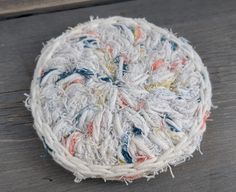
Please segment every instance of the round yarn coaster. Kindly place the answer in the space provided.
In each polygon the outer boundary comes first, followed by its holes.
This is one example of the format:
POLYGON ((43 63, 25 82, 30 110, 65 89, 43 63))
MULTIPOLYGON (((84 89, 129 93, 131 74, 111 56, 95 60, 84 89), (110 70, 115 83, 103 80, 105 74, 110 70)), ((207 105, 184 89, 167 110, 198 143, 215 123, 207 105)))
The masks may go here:
POLYGON ((55 161, 75 175, 75 182, 88 178, 102 178, 106 180, 120 180, 128 182, 141 177, 151 178, 160 173, 188 159, 197 148, 200 152, 200 143, 206 127, 206 121, 209 115, 211 107, 211 86, 207 70, 199 56, 183 37, 177 38, 172 32, 154 25, 143 19, 135 19, 120 17, 112 17, 104 19, 94 19, 70 29, 55 39, 50 40, 44 47, 38 60, 31 86, 31 92, 26 101, 26 105, 32 112, 34 120, 34 126, 40 138, 55 161))

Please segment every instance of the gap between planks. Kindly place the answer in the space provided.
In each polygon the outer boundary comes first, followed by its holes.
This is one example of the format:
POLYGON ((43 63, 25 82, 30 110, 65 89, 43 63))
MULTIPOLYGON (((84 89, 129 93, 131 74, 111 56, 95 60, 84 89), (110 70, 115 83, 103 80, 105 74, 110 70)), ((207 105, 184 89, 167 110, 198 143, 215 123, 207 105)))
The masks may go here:
POLYGON ((18 17, 31 15, 34 14, 45 13, 59 11, 78 8, 88 7, 116 3, 121 2, 126 0, 0 0, 0 20, 1 20, 18 17))

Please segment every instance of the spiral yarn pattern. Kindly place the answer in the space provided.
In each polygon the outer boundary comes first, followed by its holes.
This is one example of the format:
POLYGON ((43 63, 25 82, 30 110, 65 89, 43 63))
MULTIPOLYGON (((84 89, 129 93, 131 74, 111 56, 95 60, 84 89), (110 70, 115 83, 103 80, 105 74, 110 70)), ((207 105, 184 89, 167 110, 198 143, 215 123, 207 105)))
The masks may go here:
POLYGON ((26 102, 26 106, 31 109, 34 120, 35 129, 54 160, 65 168, 74 173, 77 182, 87 178, 102 178, 106 180, 117 180, 130 181, 142 177, 151 178, 170 167, 183 162, 190 157, 195 150, 199 149, 202 136, 206 128, 206 121, 209 115, 211 107, 211 86, 207 70, 200 58, 185 38, 177 38, 173 33, 152 24, 143 19, 135 19, 120 17, 111 17, 104 19, 94 19, 70 29, 55 39, 50 40, 44 47, 38 60, 31 86, 31 93, 26 102))

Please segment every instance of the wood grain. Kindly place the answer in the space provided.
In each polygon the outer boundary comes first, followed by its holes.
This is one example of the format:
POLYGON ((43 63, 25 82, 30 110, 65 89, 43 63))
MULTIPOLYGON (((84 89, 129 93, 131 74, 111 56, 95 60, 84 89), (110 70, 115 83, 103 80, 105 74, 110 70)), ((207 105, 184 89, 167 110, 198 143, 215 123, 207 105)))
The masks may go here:
POLYGON ((28 191, 43 192, 47 191, 52 192, 76 192, 81 191, 86 192, 101 191, 128 192, 132 191, 143 192, 159 191, 176 192, 231 192, 236 191, 236 117, 236 7, 236 1, 232 0, 224 1, 217 0, 213 1, 197 1, 181 0, 177 2, 173 0, 144 0, 122 3, 57 12, 13 19, 0 22, 0 154, 0 192, 18 192, 28 191), (101 180, 94 180, 90 179, 78 184, 73 183, 73 175, 57 165, 45 151, 32 126, 32 118, 29 112, 23 106, 24 93, 29 91, 30 83, 35 65, 34 61, 42 48, 42 44, 51 38, 59 35, 70 26, 74 26, 79 22, 87 21, 90 15, 105 17, 113 15, 120 15, 132 17, 145 17, 150 21, 162 27, 170 28, 180 36, 183 36, 190 40, 208 68, 213 87, 213 103, 219 107, 213 111, 211 117, 214 121, 209 121, 207 131, 203 138, 202 149, 204 156, 196 152, 193 159, 172 169, 176 177, 172 179, 170 173, 163 173, 147 183, 145 179, 138 180, 128 186, 118 182, 109 182, 105 183, 101 180))
POLYGON ((63 10, 76 8, 92 6, 106 4, 113 3, 121 1, 122 0, 0 0, 0 19, 22 16, 32 14, 49 12, 63 10))

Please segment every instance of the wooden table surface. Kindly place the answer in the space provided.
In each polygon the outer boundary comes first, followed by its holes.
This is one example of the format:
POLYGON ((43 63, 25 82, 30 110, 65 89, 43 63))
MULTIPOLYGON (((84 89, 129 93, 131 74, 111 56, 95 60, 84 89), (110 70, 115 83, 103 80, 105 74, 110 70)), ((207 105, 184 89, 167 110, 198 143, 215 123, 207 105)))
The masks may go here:
POLYGON ((231 0, 178 0, 137 0, 73 9, 19 16, 0 20, 0 192, 23 191, 43 192, 92 192, 96 191, 111 192, 149 192, 153 191, 176 192, 236 192, 236 186, 236 54, 236 0, 231 0), (28 93, 35 65, 35 58, 39 55, 43 42, 59 35, 69 27, 88 20, 90 15, 102 17, 117 15, 132 17, 143 17, 159 26, 168 28, 190 40, 208 68, 213 87, 213 103, 219 107, 212 111, 211 120, 208 124, 201 148, 204 155, 194 152, 194 158, 187 162, 172 169, 176 178, 172 179, 169 172, 160 175, 148 182, 144 179, 137 180, 128 186, 123 183, 115 182, 109 182, 105 183, 100 179, 95 180, 89 179, 77 184, 73 182, 73 175, 56 164, 45 151, 32 126, 32 118, 30 112, 26 110, 23 104, 24 93, 28 93))

